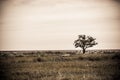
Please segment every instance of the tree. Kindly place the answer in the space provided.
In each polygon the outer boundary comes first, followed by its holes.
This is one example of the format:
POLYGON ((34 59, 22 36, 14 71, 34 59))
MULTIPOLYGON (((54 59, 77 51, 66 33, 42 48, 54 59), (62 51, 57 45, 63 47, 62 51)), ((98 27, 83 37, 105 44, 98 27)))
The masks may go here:
POLYGON ((75 48, 80 47, 82 49, 83 55, 85 53, 87 48, 92 47, 95 45, 99 44, 95 41, 96 39, 90 36, 82 35, 78 35, 78 39, 74 41, 74 44, 75 48))

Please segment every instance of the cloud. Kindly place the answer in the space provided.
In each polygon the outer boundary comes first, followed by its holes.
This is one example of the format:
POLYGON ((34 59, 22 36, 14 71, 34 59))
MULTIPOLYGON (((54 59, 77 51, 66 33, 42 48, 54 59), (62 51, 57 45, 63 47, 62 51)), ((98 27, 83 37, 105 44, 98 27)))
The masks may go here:
POLYGON ((67 49, 73 48, 72 44, 77 35, 82 34, 90 35, 96 38, 100 44, 99 46, 98 44, 98 48, 114 48, 119 45, 115 43, 119 43, 119 39, 118 38, 120 31, 118 13, 118 6, 111 0, 60 0, 5 0, 1 0, 2 8, 2 16, 0 25, 0 29, 2 26, 2 33, 0 33, 2 36, 1 41, 0 39, 0 44, 3 44, 3 48, 2 46, 1 49, 40 49, 38 48, 45 49, 50 49, 49 47, 51 47, 51 49, 67 49), (111 44, 111 46, 108 46, 108 44, 111 44), (115 44, 115 46, 112 46, 112 44, 115 44))

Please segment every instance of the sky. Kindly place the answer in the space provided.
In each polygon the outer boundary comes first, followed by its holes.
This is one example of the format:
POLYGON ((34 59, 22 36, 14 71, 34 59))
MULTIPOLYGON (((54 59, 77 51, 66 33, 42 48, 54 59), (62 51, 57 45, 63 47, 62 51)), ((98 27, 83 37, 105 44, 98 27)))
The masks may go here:
POLYGON ((98 43, 99 44, 89 49, 120 49, 120 9, 120 5, 119 7, 120 1, 118 0, 0 0, 0 50, 66 50, 75 49, 73 43, 78 37, 78 35, 83 34, 91 36, 95 38, 98 43))

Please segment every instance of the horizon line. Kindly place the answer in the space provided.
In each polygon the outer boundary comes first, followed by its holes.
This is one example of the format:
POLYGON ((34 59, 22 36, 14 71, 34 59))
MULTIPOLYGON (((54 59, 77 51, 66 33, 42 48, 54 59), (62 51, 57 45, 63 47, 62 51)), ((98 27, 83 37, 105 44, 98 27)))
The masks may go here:
MULTIPOLYGON (((24 49, 22 50, 18 49, 16 50, 0 50, 0 52, 5 51, 65 51, 78 50, 82 50, 80 49, 40 49, 42 50, 38 49, 40 50, 36 49, 24 49)), ((115 48, 117 49, 112 48, 110 49, 86 49, 89 50, 120 50, 120 48, 115 48)))

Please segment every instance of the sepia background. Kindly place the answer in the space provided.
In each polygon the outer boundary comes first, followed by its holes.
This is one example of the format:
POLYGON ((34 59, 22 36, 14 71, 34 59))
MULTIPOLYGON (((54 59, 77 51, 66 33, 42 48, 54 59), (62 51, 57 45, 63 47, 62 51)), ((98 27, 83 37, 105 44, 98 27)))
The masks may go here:
POLYGON ((73 43, 75 39, 77 39, 78 35, 81 34, 89 35, 94 37, 97 39, 98 45, 90 49, 116 49, 120 48, 120 9, 120 0, 0 0, 0 50, 58 50, 71 49, 75 49, 73 43))

